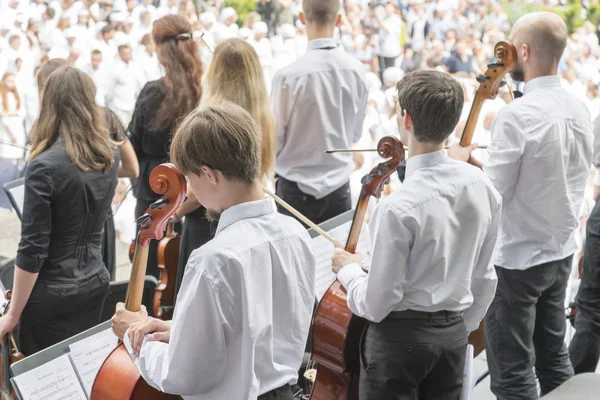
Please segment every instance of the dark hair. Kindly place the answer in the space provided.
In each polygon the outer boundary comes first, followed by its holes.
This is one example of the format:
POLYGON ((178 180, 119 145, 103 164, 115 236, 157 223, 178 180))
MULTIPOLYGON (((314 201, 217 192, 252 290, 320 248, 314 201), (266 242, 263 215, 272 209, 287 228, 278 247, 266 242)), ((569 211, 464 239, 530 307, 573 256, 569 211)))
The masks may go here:
POLYGON ((340 9, 340 4, 339 0, 304 0, 302 3, 302 7, 306 20, 313 22, 321 26, 334 23, 340 9))
POLYGON ((118 46, 118 52, 120 52, 127 49, 131 49, 130 45, 128 44, 123 44, 118 46))
POLYGON ((58 58, 53 58, 48 61, 41 66, 37 73, 36 80, 37 78, 38 91, 41 93, 46 82, 50 75, 55 71, 61 67, 65 66, 68 64, 66 60, 58 58))
POLYGON ((239 105, 231 102, 224 101, 218 104, 214 102, 205 107, 199 107, 190 113, 181 124, 174 135, 170 150, 170 158, 172 163, 184 174, 192 173, 199 176, 202 174, 202 165, 220 171, 229 181, 238 181, 250 183, 256 182, 259 178, 261 153, 260 138, 258 127, 251 115, 239 105))
POLYGON ((50 18, 48 19, 53 19, 55 15, 55 9, 51 7, 47 7, 45 11, 46 15, 50 18))
POLYGON ((115 30, 115 28, 113 26, 109 25, 102 27, 101 32, 102 36, 106 35, 106 34, 111 32, 115 30))
POLYGON ((98 55, 98 54, 102 55, 102 52, 100 50, 96 49, 92 51, 91 54, 92 55, 98 55))
POLYGON ((140 43, 145 46, 146 46, 151 43, 151 39, 152 39, 150 34, 146 34, 141 38, 140 43))
POLYGON ((196 43, 192 39, 192 26, 186 18, 178 15, 168 15, 154 22, 152 34, 153 40, 160 49, 161 55, 160 60, 165 70, 165 75, 161 80, 165 95, 152 126, 156 130, 174 130, 178 119, 184 116, 195 108, 202 95, 201 82, 202 68, 196 43))
POLYGON ((453 131, 459 120, 464 103, 463 91, 459 83, 447 74, 437 71, 423 71, 413 71, 406 75, 397 83, 398 101, 401 113, 408 112, 413 122, 413 134, 418 141, 424 143, 441 143, 446 140, 453 131))

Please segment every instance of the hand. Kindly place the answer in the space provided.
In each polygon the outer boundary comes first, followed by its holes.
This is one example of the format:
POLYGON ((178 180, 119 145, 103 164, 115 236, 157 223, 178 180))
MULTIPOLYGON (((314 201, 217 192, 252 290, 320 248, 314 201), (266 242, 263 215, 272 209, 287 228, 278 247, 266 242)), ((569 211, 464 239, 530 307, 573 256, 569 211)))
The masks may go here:
POLYGON ((355 263, 362 267, 363 259, 361 253, 350 253, 340 248, 336 248, 334 254, 332 258, 332 268, 333 272, 337 274, 343 267, 349 264, 355 263))
POLYGON ((19 318, 12 315, 12 314, 8 313, 0 318, 0 337, 2 337, 8 333, 12 332, 12 331, 17 325, 19 321, 19 318))
POLYGON ((478 148, 478 144, 472 144, 468 146, 464 147, 460 146, 460 144, 455 144, 447 149, 448 156, 453 159, 466 162, 468 161, 471 155, 472 151, 478 148))
POLYGON ((112 319, 112 328, 114 333, 122 340, 124 335, 129 327, 133 324, 141 321, 146 318, 148 315, 145 305, 144 307, 143 304, 139 312, 134 312, 128 311, 125 307, 124 303, 119 302, 116 307, 116 311, 112 319))
POLYGON ((140 351, 144 338, 148 333, 147 340, 149 341, 159 341, 165 343, 169 343, 170 337, 171 324, 165 321, 150 317, 148 317, 140 322, 132 324, 129 329, 128 335, 135 354, 139 356, 140 351))

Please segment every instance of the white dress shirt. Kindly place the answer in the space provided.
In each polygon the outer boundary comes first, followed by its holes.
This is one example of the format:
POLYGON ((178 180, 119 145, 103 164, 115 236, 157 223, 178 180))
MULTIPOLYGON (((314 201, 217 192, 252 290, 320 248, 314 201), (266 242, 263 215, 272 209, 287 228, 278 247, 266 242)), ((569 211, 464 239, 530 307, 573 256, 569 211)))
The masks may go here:
MULTIPOLYGON (((145 381, 160 390, 181 395, 186 400, 215 399, 255 400, 258 396, 289 383, 295 383, 304 353, 314 304, 315 262, 308 233, 296 220, 278 213, 271 198, 233 206, 222 213, 214 239, 193 252, 188 262, 174 312, 169 344, 144 341, 139 358, 131 354, 145 381)), ((131 353, 131 345, 126 334, 124 342, 131 353)))
POLYGON ((133 112, 138 94, 140 90, 139 81, 139 76, 140 70, 137 64, 133 61, 126 63, 119 59, 110 67, 111 71, 105 82, 106 86, 106 95, 107 99, 106 103, 109 108, 121 110, 129 112, 133 112))
POLYGON ((592 160, 593 135, 589 111, 579 99, 561 86, 560 79, 556 75, 532 79, 525 86, 523 96, 513 101, 499 111, 491 129, 491 143, 488 149, 489 158, 483 168, 503 198, 503 216, 494 263, 508 269, 526 269, 532 266, 566 258, 577 250, 575 236, 579 221, 579 213, 592 160))
POLYGON ((374 322, 380 322, 392 311, 411 310, 425 312, 448 311, 464 311, 464 319, 467 330, 472 331, 477 328, 494 296, 497 278, 491 261, 501 215, 501 197, 482 171, 466 163, 449 159, 445 150, 411 157, 407 160, 405 180, 402 187, 380 202, 377 206, 369 226, 373 246, 371 266, 367 275, 357 263, 345 266, 338 272, 338 279, 347 290, 349 308, 355 314, 374 322))
POLYGON ((334 148, 341 149, 348 148, 361 137, 368 96, 363 67, 360 62, 337 45, 334 39, 314 39, 308 43, 307 53, 292 64, 280 70, 274 78, 271 100, 276 122, 276 173, 286 179, 297 183, 300 190, 319 199, 333 192, 347 182, 353 170, 352 153, 325 154, 325 150, 334 148))

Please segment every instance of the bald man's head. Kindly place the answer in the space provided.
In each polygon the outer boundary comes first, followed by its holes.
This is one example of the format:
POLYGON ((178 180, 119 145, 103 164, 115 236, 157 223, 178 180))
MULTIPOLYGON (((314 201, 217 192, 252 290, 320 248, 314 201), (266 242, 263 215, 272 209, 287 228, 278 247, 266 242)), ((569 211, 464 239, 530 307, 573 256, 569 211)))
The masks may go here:
POLYGON ((538 72, 543 73, 556 69, 566 46, 568 35, 566 24, 558 15, 550 12, 535 12, 523 16, 514 24, 511 36, 511 42, 516 47, 518 58, 517 65, 510 75, 518 81, 524 81, 524 67, 527 63, 538 72))

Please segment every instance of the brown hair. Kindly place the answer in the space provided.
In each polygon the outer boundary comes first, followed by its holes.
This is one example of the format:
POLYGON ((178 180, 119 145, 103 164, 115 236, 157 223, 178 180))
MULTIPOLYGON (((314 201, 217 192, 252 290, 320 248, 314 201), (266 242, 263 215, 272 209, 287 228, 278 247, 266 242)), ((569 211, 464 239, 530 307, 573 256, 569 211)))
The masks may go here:
POLYGON ((302 8, 306 20, 321 25, 333 24, 335 21, 340 9, 340 4, 339 0, 304 0, 302 3, 302 8))
POLYGON ((36 77, 38 88, 39 93, 41 94, 43 87, 50 75, 54 72, 59 68, 64 66, 68 64, 66 60, 58 58, 54 58, 49 60, 43 64, 38 71, 36 77))
POLYGON ((424 143, 443 143, 453 131, 459 120, 464 103, 463 89, 455 79, 442 72, 421 70, 412 72, 406 75, 397 83, 398 103, 403 116, 405 111, 410 115, 413 123, 413 134, 418 141, 424 143))
POLYGON ((64 141, 67 153, 75 165, 82 171, 95 170, 107 172, 111 169, 114 163, 114 151, 105 122, 101 115, 99 108, 95 103, 96 88, 92 80, 84 73, 73 67, 64 66, 59 68, 47 78, 42 90, 41 99, 40 114, 31 131, 32 145, 30 161, 34 159, 61 139, 64 141))
POLYGON ((21 103, 20 97, 16 86, 9 90, 5 83, 7 78, 10 76, 14 76, 15 75, 9 72, 5 72, 0 81, 0 93, 2 100, 3 108, 5 112, 8 111, 8 93, 10 92, 14 95, 16 102, 16 109, 20 109, 21 103))
POLYGON ((202 68, 196 43, 192 39, 192 28, 189 21, 179 15, 168 15, 154 22, 152 34, 154 41, 160 49, 161 57, 161 62, 166 72, 161 81, 165 89, 165 95, 154 122, 154 129, 172 131, 175 127, 178 119, 188 113, 196 106, 202 95, 201 82, 202 68))
POLYGON ((261 138, 261 152, 260 175, 262 179, 268 178, 273 169, 275 161, 275 126, 274 117, 271 110, 263 72, 259 59, 253 47, 243 40, 235 38, 221 42, 215 49, 210 66, 203 80, 203 85, 206 92, 199 105, 204 106, 212 102, 221 102, 225 100, 233 102, 248 111, 258 125, 261 138))
POLYGON ((181 124, 174 135, 170 150, 171 162, 184 174, 190 174, 201 175, 202 165, 220 171, 227 180, 254 183, 259 177, 260 139, 258 128, 251 115, 241 107, 231 102, 224 101, 219 104, 214 103, 204 107, 200 107, 190 113, 181 124))

